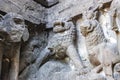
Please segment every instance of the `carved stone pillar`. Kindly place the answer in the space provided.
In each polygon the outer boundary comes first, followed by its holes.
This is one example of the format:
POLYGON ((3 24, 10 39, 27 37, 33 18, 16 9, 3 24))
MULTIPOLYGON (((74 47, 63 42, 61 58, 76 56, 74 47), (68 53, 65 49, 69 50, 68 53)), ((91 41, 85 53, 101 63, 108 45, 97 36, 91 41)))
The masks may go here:
POLYGON ((25 26, 24 20, 22 16, 18 14, 14 13, 10 13, 6 14, 4 17, 3 15, 3 19, 0 25, 0 42, 1 40, 0 47, 0 52, 1 50, 0 54, 1 52, 0 57, 0 73, 2 68, 2 78, 0 79, 5 80, 18 80, 19 68, 19 63, 20 49, 21 45, 20 45, 22 40, 21 40, 22 38, 24 42, 25 41, 29 38, 29 34, 27 28, 25 26))

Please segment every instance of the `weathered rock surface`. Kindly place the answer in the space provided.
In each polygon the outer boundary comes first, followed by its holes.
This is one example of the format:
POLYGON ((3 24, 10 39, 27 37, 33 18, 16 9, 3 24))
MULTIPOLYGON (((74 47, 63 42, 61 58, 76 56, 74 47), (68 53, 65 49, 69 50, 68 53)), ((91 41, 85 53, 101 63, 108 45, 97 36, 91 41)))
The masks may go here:
POLYGON ((18 78, 19 70, 20 52, 21 42, 23 41, 27 41, 29 37, 29 33, 27 28, 25 26, 24 20, 22 16, 16 13, 14 13, 10 12, 12 13, 7 13, 6 15, 2 17, 2 19, 0 23, 0 46, 1 44, 0 49, 1 52, 0 57, 0 79, 5 80, 9 79, 10 80, 17 80, 18 78))
POLYGON ((14 76, 17 78, 13 80, 120 80, 120 55, 119 57, 120 49, 120 1, 118 0, 0 0, 0 24, 5 24, 0 27, 0 51, 1 54, 3 49, 7 54, 0 56, 1 61, 0 66, 3 65, 2 72, 0 76, 5 76, 0 79, 3 80, 10 80, 8 79, 14 76), (10 66, 10 65, 14 57, 7 58, 11 55, 15 57, 17 52, 21 52, 19 56, 17 56, 17 60, 16 66, 17 64, 17 69, 10 69, 10 66), (10 20, 8 16, 3 16, 9 12, 16 13, 17 18, 12 15, 10 20), (21 20, 17 16, 21 15, 22 19, 25 26, 20 28, 19 20, 21 20), (15 74, 8 77, 7 78, 9 70, 14 70, 18 71, 11 71, 9 72, 15 72, 20 75, 16 76, 15 74), (66 27, 66 24, 70 22, 73 23, 72 26, 68 24, 66 27), (74 25, 74 30, 69 31, 74 25), (22 45, 14 45, 19 42, 22 45), (5 31, 6 36, 2 36, 5 31), (6 38, 7 42, 2 38, 6 38), (11 41, 15 44, 11 45, 11 41), (19 72, 18 69, 18 65, 19 67, 19 72), (14 52, 14 54, 10 53, 14 52))
MULTIPOLYGON (((41 80, 39 79, 43 80, 47 80, 45 79, 50 80, 75 80, 73 79, 77 80, 81 80, 79 79, 84 80, 105 80, 105 78, 101 76, 103 75, 101 74, 96 74, 91 72, 91 73, 83 75, 80 75, 78 71, 72 71, 69 65, 66 63, 61 62, 57 61, 50 61, 48 62, 41 67, 37 72, 37 73, 33 75, 33 76, 28 79, 29 80, 41 80)), ((23 80, 25 79, 20 79, 23 80)))
MULTIPOLYGON (((27 20, 33 23, 39 24, 42 23, 46 23, 46 24, 48 28, 53 26, 53 22, 57 19, 68 20, 73 17, 79 15, 85 10, 86 10, 91 7, 93 9, 97 9, 95 8, 99 6, 99 4, 105 3, 110 1, 112 0, 102 0, 98 1, 94 0, 88 1, 90 0, 68 0, 70 1, 66 0, 59 0, 59 4, 57 4, 54 6, 50 8, 46 9, 44 7, 37 3, 32 0, 26 0, 22 1, 14 0, 0 0, 1 4, 0 6, 0 10, 7 13, 8 12, 14 12, 19 13, 27 20), (83 5, 80 5, 81 4, 83 5)), ((50 4, 51 5, 52 5, 58 2, 58 0, 47 0, 49 1, 43 0, 35 0, 42 3, 42 4, 46 4, 43 2, 47 2, 49 7, 50 4)))
POLYGON ((59 0, 33 0, 48 8, 53 6, 59 2, 59 0))
POLYGON ((21 1, 15 0, 0 0, 1 5, 0 6, 0 10, 7 13, 8 12, 15 12, 20 14, 27 20, 34 23, 38 24, 43 23, 44 19, 44 18, 46 15, 46 13, 44 12, 46 12, 44 7, 43 7, 39 4, 38 4, 32 0, 25 0, 21 1))

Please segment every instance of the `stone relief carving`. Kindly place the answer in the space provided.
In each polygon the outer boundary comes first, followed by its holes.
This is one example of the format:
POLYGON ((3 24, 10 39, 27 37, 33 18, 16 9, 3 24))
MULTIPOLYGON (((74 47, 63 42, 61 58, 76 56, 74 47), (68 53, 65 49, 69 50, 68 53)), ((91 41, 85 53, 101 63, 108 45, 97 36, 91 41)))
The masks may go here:
POLYGON ((52 50, 52 53, 58 56, 59 56, 60 52, 58 51, 62 51, 59 49, 64 48, 63 50, 65 51, 63 51, 65 55, 66 55, 72 60, 74 65, 75 65, 75 67, 79 69, 85 67, 82 62, 80 57, 77 51, 75 44, 76 35, 76 31, 75 27, 72 22, 55 22, 53 30, 54 33, 55 31, 55 34, 51 39, 48 44, 48 49, 52 50))
MULTIPOLYGON (((76 39, 75 34, 76 36, 75 28, 72 22, 67 22, 59 21, 54 23, 53 32, 55 33, 53 37, 49 40, 47 47, 44 49, 47 51, 49 51, 45 53, 44 56, 47 56, 42 58, 46 58, 48 55, 54 55, 54 57, 59 59, 63 59, 68 56, 73 62, 75 66, 77 69, 81 69, 81 68, 85 67, 81 60, 81 59, 78 53, 77 52, 76 48, 75 47, 75 37, 76 39)), ((39 61, 44 59, 37 59, 39 60, 35 62, 38 62, 40 64, 41 61, 39 61)))
POLYGON ((51 59, 56 61, 56 60, 61 62, 65 62, 65 63, 69 64, 72 70, 73 71, 77 71, 78 74, 83 74, 87 72, 88 71, 90 70, 88 69, 86 69, 85 66, 82 61, 80 56, 79 55, 75 45, 76 33, 75 27, 72 22, 66 22, 60 21, 56 21, 54 24, 53 30, 54 34, 50 39, 48 42, 48 43, 45 49, 41 51, 38 57, 34 63, 28 67, 23 71, 22 75, 21 74, 20 76, 20 80, 23 80, 22 76, 25 77, 29 73, 29 77, 30 76, 31 76, 37 72, 39 68, 40 67, 44 66, 44 65, 48 60, 52 60, 51 59), (34 68, 34 72, 32 72, 30 73, 28 72, 32 71, 34 68), (80 70, 84 68, 85 68, 84 70, 80 70))
POLYGON ((82 23, 80 27, 82 35, 85 37, 86 45, 88 52, 89 55, 89 59, 91 63, 93 66, 100 67, 100 66, 102 67, 104 72, 105 72, 106 78, 109 80, 114 80, 113 77, 113 68, 112 66, 116 63, 120 61, 120 56, 118 51, 116 45, 110 42, 106 39, 103 31, 102 28, 97 20, 93 19, 88 19, 86 20, 82 23))
POLYGON ((120 6, 118 4, 115 6, 116 3, 120 3, 116 0, 112 2, 111 5, 110 9, 112 21, 112 30, 116 33, 117 45, 119 51, 120 49, 120 44, 119 46, 120 41, 119 43, 120 39, 120 23, 118 22, 120 22, 119 18, 120 20, 119 14, 120 16, 119 8, 120 6))
POLYGON ((26 27, 25 26, 24 20, 22 16, 18 14, 14 13, 9 13, 5 15, 1 21, 0 26, 0 74, 1 72, 0 76, 1 76, 0 78, 3 80, 18 80, 19 66, 20 53, 21 41, 24 40, 22 41, 27 41, 29 37, 29 33, 26 27))
MULTIPOLYGON (((71 0, 66 1, 62 0, 34 0, 30 1, 31 3, 25 1, 21 3, 16 3, 15 1, 11 1, 10 5, 15 4, 11 7, 13 12, 16 9, 15 6, 22 9, 22 8, 25 7, 20 14, 24 16, 27 20, 32 22, 37 21, 38 23, 33 24, 29 26, 32 27, 36 27, 34 31, 31 30, 30 37, 29 41, 24 45, 25 50, 22 55, 26 58, 20 61, 23 62, 19 71, 19 63, 20 57, 19 59, 21 43, 23 41, 27 41, 29 37, 29 33, 24 22, 23 17, 18 14, 14 13, 9 13, 2 17, 0 14, 0 73, 0 77, 2 80, 47 80, 45 79, 52 80, 67 80, 70 76, 69 80, 74 80, 72 79, 81 80, 120 80, 120 23, 120 10, 119 12, 120 6, 120 0, 101 0, 97 1, 93 0, 89 3, 89 0, 84 0, 80 2, 76 0, 72 3, 71 0), (42 40, 40 40, 44 37, 39 34, 43 34, 44 30, 39 31, 39 29, 35 26, 39 26, 39 28, 44 27, 47 33, 46 37, 42 40), (51 25, 55 19, 59 19, 59 18, 65 21, 56 21, 52 27, 51 25), (41 39, 32 39, 36 36, 34 35, 41 37, 41 39), (27 6, 20 7, 25 2, 28 4, 27 6), (85 43, 87 48, 81 48, 81 47, 85 43), (83 52, 81 60, 79 53, 83 52), (40 77, 36 79, 36 73, 40 77), (87 63, 88 65, 90 60, 91 65, 86 66, 87 63), (32 12, 33 17, 28 13, 32 12), (40 44, 44 44, 44 47, 39 45, 40 44), (78 27, 80 29, 78 33, 77 31, 78 27), (79 34, 79 41, 78 41, 78 36, 75 36, 79 34), (86 67, 91 69, 87 71, 86 67), (83 43, 80 39, 83 38, 83 43), (85 59, 89 61, 86 63, 85 59), (83 54, 86 52, 88 55, 83 54), (49 28, 45 27, 49 25, 49 28), (46 78, 40 78, 44 76, 46 78), (34 7, 35 8, 31 8, 31 6, 34 7), (80 17, 82 13, 82 18, 80 17), (33 31, 35 35, 31 32, 33 31), (50 37, 49 41, 47 39, 50 37), (49 44, 46 46, 47 42, 49 44), (53 30, 50 29, 53 27, 53 30), (18 6, 15 5, 19 4, 18 6), (34 17, 34 21, 33 20, 34 17), (19 75, 19 79, 18 78, 19 75)), ((8 12, 11 10, 5 7, 5 11, 8 12)), ((2 15, 5 13, 1 13, 2 6, 1 5, 0 12, 2 15)), ((8 3, 3 0, 2 2, 8 3)), ((34 28, 29 28, 30 30, 34 28)))
POLYGON ((100 13, 99 20, 98 20, 101 25, 102 29, 103 27, 103 31, 105 35, 105 36, 109 41, 117 43, 116 42, 115 37, 116 39, 115 33, 112 29, 111 31, 112 25, 112 18, 110 14, 110 11, 106 9, 103 10, 105 11, 99 11, 100 13))

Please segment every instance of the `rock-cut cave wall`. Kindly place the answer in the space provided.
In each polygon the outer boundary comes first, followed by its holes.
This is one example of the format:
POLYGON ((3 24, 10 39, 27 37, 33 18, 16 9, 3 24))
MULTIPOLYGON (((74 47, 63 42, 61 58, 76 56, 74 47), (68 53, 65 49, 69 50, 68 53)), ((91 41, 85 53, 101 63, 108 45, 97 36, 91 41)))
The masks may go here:
POLYGON ((0 0, 0 80, 120 80, 120 40, 120 1, 118 0, 0 0))

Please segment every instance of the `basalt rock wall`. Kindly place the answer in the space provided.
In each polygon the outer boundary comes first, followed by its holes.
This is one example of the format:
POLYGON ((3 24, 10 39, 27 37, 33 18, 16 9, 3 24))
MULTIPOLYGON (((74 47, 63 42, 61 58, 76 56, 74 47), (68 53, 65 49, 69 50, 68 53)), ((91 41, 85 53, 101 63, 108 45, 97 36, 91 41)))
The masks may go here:
POLYGON ((3 55, 0 55, 0 75, 1 80, 58 80, 120 80, 120 47, 119 43, 120 35, 120 1, 118 0, 0 0, 0 51, 3 55), (19 15, 15 17, 13 14, 19 15), (19 41, 16 40, 19 38, 19 41))

